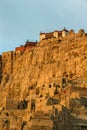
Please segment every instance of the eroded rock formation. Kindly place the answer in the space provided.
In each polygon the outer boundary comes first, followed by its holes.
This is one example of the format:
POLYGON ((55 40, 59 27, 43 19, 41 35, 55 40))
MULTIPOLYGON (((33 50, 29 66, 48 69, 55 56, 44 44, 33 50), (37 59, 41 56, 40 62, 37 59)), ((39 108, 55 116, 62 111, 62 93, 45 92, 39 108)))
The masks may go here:
MULTIPOLYGON (((35 124, 32 123, 34 122, 37 124, 40 119, 40 128, 38 124, 37 126, 38 129, 46 129, 60 130, 60 129, 64 130, 65 125, 66 125, 66 127, 69 125, 66 119, 67 124, 66 122, 64 125, 63 121, 64 117, 64 112, 68 113, 67 114, 67 117, 71 116, 67 109, 73 113, 77 113, 75 112, 83 109, 83 113, 85 112, 87 117, 87 105, 85 105, 84 109, 81 106, 84 104, 77 104, 81 101, 77 101, 80 97, 87 97, 87 66, 86 68, 87 62, 87 37, 83 30, 81 30, 76 34, 72 31, 69 32, 66 36, 61 38, 53 38, 44 39, 39 42, 32 47, 29 46, 28 49, 24 50, 19 49, 11 52, 7 52, 2 54, 1 62, 0 63, 1 67, 1 71, 0 76, 1 74, 0 93, 0 97, 1 117, 5 110, 6 110, 10 113, 4 116, 6 116, 5 121, 1 121, 1 124, 5 124, 7 128, 9 125, 9 120, 10 122, 10 129, 16 128, 15 127, 18 122, 19 124, 19 128, 24 130, 28 130, 30 125, 32 128, 32 130, 36 130, 35 128, 35 124), (46 124, 47 120, 48 121, 47 128, 45 128, 44 124, 46 124), (77 102, 75 110, 73 104, 75 104, 77 102), (40 118, 37 114, 41 112, 40 118), (14 122, 15 126, 12 126, 12 121, 14 122), (52 128, 48 128, 49 124, 51 124, 50 127, 52 128), (58 125, 59 122, 62 122, 62 126, 61 123, 58 125), (44 123, 43 122, 44 119, 44 123)), ((72 123, 71 126, 69 126, 69 130, 71 130, 72 123)))

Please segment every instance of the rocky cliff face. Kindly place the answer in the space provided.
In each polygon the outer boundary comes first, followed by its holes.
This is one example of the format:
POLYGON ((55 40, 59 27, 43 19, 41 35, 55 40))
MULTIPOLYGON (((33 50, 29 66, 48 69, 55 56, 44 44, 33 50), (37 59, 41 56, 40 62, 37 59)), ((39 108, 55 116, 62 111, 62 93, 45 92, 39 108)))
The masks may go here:
POLYGON ((87 62, 87 37, 85 36, 72 35, 66 37, 61 41, 57 39, 52 41, 53 40, 44 40, 37 44, 37 46, 24 52, 24 54, 20 56, 17 60, 14 61, 13 66, 13 72, 8 78, 8 75, 3 76, 0 87, 1 87, 1 92, 3 96, 7 95, 8 96, 15 99, 20 99, 26 98, 30 95, 35 95, 36 91, 36 87, 37 88, 41 89, 39 90, 42 95, 49 93, 51 93, 47 88, 54 83, 60 84, 59 85, 61 88, 62 86, 62 78, 65 77, 72 80, 73 81, 78 84, 78 87, 86 87, 87 83, 87 66, 86 68, 87 62))
MULTIPOLYGON (((16 54, 15 51, 6 53, 3 54, 4 62, 0 62, 0 64, 2 67, 3 71, 0 71, 2 75, 0 86, 0 128, 1 130, 5 128, 5 130, 9 129, 26 130, 31 128, 35 130, 36 126, 40 129, 47 127, 48 130, 54 128, 48 128, 48 126, 55 127, 54 129, 58 130, 65 129, 71 129, 73 123, 70 119, 72 114, 75 119, 82 118, 87 119, 87 66, 86 68, 87 62, 87 36, 81 32, 77 34, 70 34, 65 37, 61 39, 47 39, 43 40, 34 47, 26 49, 23 53, 17 52, 17 59, 16 57, 11 60, 12 56, 16 54), (63 124, 65 119, 67 121, 63 124), (69 109, 65 109, 64 106, 67 108, 69 109), (62 125, 61 123, 62 120, 62 125)), ((87 129, 87 125, 85 128, 87 129)), ((84 127, 84 120, 83 125, 84 127)), ((77 119, 77 125, 78 121, 77 119)), ((77 128, 78 129, 78 124, 77 128)))

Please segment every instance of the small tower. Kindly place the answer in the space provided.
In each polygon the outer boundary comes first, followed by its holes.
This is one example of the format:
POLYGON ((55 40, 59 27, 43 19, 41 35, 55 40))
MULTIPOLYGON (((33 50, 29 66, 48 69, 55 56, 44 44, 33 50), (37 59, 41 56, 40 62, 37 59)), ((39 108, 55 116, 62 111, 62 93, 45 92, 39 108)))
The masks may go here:
POLYGON ((53 34, 54 37, 57 38, 58 38, 58 31, 56 29, 53 34))
POLYGON ((62 37, 64 37, 68 34, 68 30, 66 30, 65 26, 64 29, 62 31, 62 37))
POLYGON ((45 40, 45 33, 40 32, 40 40, 41 42, 44 38, 45 40))

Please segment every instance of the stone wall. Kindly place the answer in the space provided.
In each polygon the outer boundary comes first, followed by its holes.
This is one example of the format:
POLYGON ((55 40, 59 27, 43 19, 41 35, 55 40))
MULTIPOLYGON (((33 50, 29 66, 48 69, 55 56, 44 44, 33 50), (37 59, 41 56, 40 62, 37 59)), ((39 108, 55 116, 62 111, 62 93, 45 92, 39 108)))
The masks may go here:
POLYGON ((6 97, 4 100, 4 107, 8 110, 22 110, 27 109, 27 104, 29 103, 25 100, 20 101, 16 100, 6 97))
POLYGON ((22 117, 17 117, 13 115, 12 114, 10 121, 10 130, 21 130, 22 128, 22 117))
POLYGON ((18 110, 18 101, 17 100, 13 100, 8 98, 6 98, 6 109, 9 110, 18 110))
POLYGON ((72 126, 72 130, 87 130, 87 120, 82 119, 84 120, 80 119, 74 119, 74 118, 71 120, 73 125, 72 126))
POLYGON ((27 124, 24 129, 25 130, 37 130, 35 129, 42 130, 53 130, 54 124, 52 120, 43 118, 44 119, 38 118, 34 118, 36 119, 31 119, 31 123, 30 121, 29 125, 27 124))

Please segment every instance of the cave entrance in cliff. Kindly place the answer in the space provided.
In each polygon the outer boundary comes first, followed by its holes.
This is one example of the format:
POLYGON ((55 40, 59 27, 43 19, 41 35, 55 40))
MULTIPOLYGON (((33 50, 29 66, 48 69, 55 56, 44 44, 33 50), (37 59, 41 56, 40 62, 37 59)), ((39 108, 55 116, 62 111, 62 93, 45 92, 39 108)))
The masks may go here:
POLYGON ((65 88, 66 86, 66 78, 64 77, 62 77, 62 88, 65 88))
POLYGON ((31 112, 35 112, 35 105, 36 107, 35 99, 31 99, 31 112))
POLYGON ((38 89, 40 88, 36 88, 36 95, 38 95, 40 90, 38 89))

